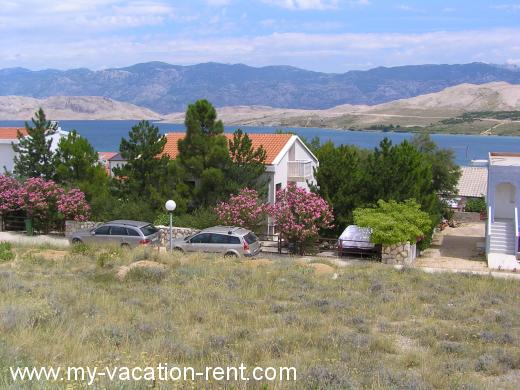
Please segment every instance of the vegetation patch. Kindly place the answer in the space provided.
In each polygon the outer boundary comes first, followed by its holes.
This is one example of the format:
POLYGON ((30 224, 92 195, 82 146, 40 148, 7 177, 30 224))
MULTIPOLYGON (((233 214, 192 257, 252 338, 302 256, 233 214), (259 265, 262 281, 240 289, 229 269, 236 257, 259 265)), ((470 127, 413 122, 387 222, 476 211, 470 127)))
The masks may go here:
MULTIPOLYGON (((139 250, 121 252, 110 261, 111 267, 100 267, 95 263, 100 255, 111 250, 93 247, 79 253, 71 250, 64 261, 33 262, 21 260, 19 266, 1 269, 0 279, 0 388, 15 388, 8 376, 8 367, 21 362, 29 366, 42 364, 88 366, 148 366, 166 362, 198 367, 235 364, 242 361, 248 366, 295 366, 298 380, 265 385, 283 389, 320 388, 386 389, 391 388, 493 388, 495 383, 516 383, 520 366, 520 315, 517 298, 520 294, 520 285, 517 281, 455 274, 427 274, 413 269, 402 272, 374 264, 336 268, 337 278, 321 277, 311 270, 288 261, 274 260, 264 267, 249 267, 249 261, 226 261, 218 257, 202 254, 183 256, 139 250), (123 283, 115 277, 115 270, 146 258, 146 262, 161 263, 163 270, 134 269, 123 283)), ((95 386, 139 388, 145 383, 114 383, 99 378, 95 386)), ((243 383, 228 383, 228 387, 243 388, 243 383)), ((38 383, 39 388, 52 387, 52 383, 38 383)), ((206 386, 203 382, 195 382, 194 387, 206 386)), ((35 249, 30 249, 36 259, 39 255, 35 249)))

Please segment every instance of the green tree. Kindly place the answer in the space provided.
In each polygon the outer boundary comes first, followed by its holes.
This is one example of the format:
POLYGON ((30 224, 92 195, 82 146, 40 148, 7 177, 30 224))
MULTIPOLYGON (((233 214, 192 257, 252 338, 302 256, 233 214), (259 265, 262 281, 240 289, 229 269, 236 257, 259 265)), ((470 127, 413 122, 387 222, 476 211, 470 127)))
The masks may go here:
POLYGON ((18 140, 18 144, 13 144, 13 149, 16 154, 14 161, 14 174, 21 178, 40 177, 47 179, 51 179, 54 175, 53 154, 51 150, 52 140, 45 137, 51 129, 51 122, 47 120, 44 111, 40 108, 32 119, 32 126, 25 122, 25 128, 28 136, 24 136, 19 130, 17 136, 18 140))
POLYGON ((53 162, 56 170, 55 177, 58 182, 65 184, 71 184, 91 180, 94 170, 99 170, 104 171, 104 167, 99 165, 99 161, 98 154, 86 138, 81 137, 74 129, 67 136, 60 139, 56 152, 53 158, 53 162))
POLYGON ((415 199, 431 216, 439 214, 439 201, 433 187, 432 168, 430 161, 411 144, 407 140, 397 145, 393 145, 386 137, 369 157, 367 161, 367 173, 364 186, 367 192, 367 200, 374 204, 381 199, 386 201, 393 200, 401 202, 410 199, 415 199))
POLYGON ((114 174, 120 178, 119 183, 120 194, 124 196, 128 199, 133 198, 145 199, 152 209, 158 209, 163 206, 164 198, 163 192, 169 190, 166 188, 160 188, 159 184, 162 178, 166 176, 169 158, 162 154, 166 141, 166 137, 160 134, 158 127, 152 125, 147 121, 143 120, 131 128, 128 139, 122 138, 119 149, 122 157, 126 160, 126 164, 122 167, 114 170, 114 174))
POLYGON ((449 149, 439 149, 428 133, 418 133, 413 136, 411 143, 414 147, 428 159, 432 167, 432 185, 435 192, 448 197, 456 195, 457 191, 457 186, 461 173, 460 167, 455 162, 454 152, 449 149))
POLYGON ((111 200, 110 185, 110 179, 105 169, 105 167, 99 164, 98 154, 86 138, 82 137, 73 129, 68 136, 60 139, 53 161, 56 168, 55 180, 59 183, 72 187, 77 187, 85 193, 86 198, 91 205, 93 218, 103 218, 107 212, 114 209, 115 200, 111 200))
POLYGON ((413 200, 409 199, 401 203, 392 200, 388 202, 380 199, 377 203, 377 207, 373 208, 359 208, 354 211, 354 221, 356 225, 363 227, 368 227, 372 229, 371 241, 376 244, 384 244, 389 245, 403 243, 408 241, 412 243, 428 234, 432 226, 432 222, 427 212, 422 211, 419 204, 413 200))
POLYGON ((352 211, 357 207, 366 205, 368 201, 365 189, 365 181, 367 152, 354 146, 342 145, 337 147, 330 141, 320 146, 316 151, 317 158, 320 162, 319 167, 316 169, 315 176, 319 187, 312 189, 318 193, 333 206, 334 217, 337 222, 336 226, 338 230, 342 230, 346 225, 352 223, 352 211))
POLYGON ((222 121, 218 120, 215 108, 206 100, 199 100, 187 107, 185 122, 186 136, 178 142, 179 152, 179 160, 185 171, 186 179, 193 183, 191 191, 192 207, 207 206, 225 197, 227 185, 225 178, 225 171, 230 163, 230 158, 226 139, 223 134, 224 130, 222 121))
POLYGON ((266 170, 265 164, 266 158, 266 150, 261 146, 255 149, 249 136, 240 129, 237 129, 233 134, 233 138, 228 141, 228 145, 230 158, 230 163, 226 170, 226 174, 229 185, 228 190, 232 193, 236 193, 243 188, 250 188, 255 189, 263 196, 267 195, 266 190, 267 179, 264 174, 266 170))

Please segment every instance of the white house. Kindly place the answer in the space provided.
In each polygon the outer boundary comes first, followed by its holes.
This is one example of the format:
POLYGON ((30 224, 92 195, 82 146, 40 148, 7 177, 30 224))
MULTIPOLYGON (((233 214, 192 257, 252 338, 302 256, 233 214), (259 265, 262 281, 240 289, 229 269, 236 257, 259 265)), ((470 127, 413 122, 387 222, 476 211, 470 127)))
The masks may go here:
MULTIPOLYGON (((14 167, 14 161, 15 153, 12 146, 14 144, 18 144, 19 141, 17 137, 18 130, 23 134, 21 135, 27 136, 26 128, 4 127, 0 127, 0 173, 8 172, 12 172, 14 167)), ((60 139, 68 135, 68 132, 64 131, 58 126, 57 122, 53 122, 52 128, 48 130, 46 138, 51 140, 51 150, 56 151, 60 139)))
POLYGON ((503 153, 491 152, 489 156, 487 195, 488 217, 486 228, 486 252, 489 267, 495 269, 520 269, 520 264, 517 260, 518 256, 519 224, 520 192, 520 153, 503 153))

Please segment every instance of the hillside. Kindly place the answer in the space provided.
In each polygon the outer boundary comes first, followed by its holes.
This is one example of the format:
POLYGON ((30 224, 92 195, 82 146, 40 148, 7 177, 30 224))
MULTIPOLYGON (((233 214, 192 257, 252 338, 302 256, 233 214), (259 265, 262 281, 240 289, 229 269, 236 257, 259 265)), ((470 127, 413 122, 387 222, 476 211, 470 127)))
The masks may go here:
POLYGON ((131 104, 115 101, 111 99, 95 96, 55 96, 44 99, 40 99, 18 96, 0 96, 0 120, 27 120, 33 116, 35 111, 40 107, 43 108, 48 118, 66 120, 119 120, 142 119, 159 119, 160 115, 148 109, 131 104))
MULTIPOLYGON (((502 82, 497 82, 480 85, 464 84, 447 88, 440 92, 422 95, 417 97, 371 106, 363 105, 342 105, 324 110, 283 109, 264 106, 241 106, 218 108, 218 115, 228 125, 273 126, 292 127, 320 127, 346 129, 381 129, 390 128, 394 130, 424 130, 432 132, 502 134, 520 134, 520 86, 502 82)), ((180 112, 164 116, 164 121, 175 123, 182 123, 185 115, 180 112)))
POLYGON ((365 71, 351 71, 341 74, 332 74, 309 71, 287 66, 270 66, 257 68, 239 64, 232 65, 215 63, 208 63, 189 66, 172 65, 159 62, 150 62, 123 68, 94 71, 87 69, 33 71, 21 68, 0 69, 0 94, 43 98, 51 96, 101 96, 146 107, 162 114, 185 110, 187 104, 201 98, 209 99, 216 107, 235 106, 267 106, 290 109, 325 109, 345 104, 374 105, 440 91, 448 87, 464 83, 480 84, 498 81, 520 84, 520 70, 482 63, 455 65, 426 65, 394 67, 390 68, 381 67, 365 71))

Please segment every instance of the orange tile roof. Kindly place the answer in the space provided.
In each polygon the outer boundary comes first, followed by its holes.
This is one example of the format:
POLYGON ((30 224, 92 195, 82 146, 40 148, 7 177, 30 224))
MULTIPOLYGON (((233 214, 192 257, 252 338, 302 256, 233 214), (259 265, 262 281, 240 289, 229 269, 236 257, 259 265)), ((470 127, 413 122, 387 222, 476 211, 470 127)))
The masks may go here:
MULTIPOLYGON (((262 146, 266 151, 266 164, 272 164, 284 147, 291 138, 293 134, 256 134, 248 133, 249 138, 251 139, 253 148, 256 149, 262 146)), ((174 132, 166 134, 167 142, 162 153, 168 155, 171 159, 175 159, 179 153, 178 146, 178 141, 185 137, 185 133, 174 132)), ((228 141, 233 139, 233 134, 229 133, 224 133, 228 141)))
POLYGON ((117 154, 117 152, 98 152, 99 159, 102 160, 108 161, 111 158, 117 154))
POLYGON ((0 127, 0 139, 7 140, 15 140, 17 139, 17 135, 18 129, 22 134, 23 136, 27 135, 27 132, 25 128, 7 127, 0 127))

